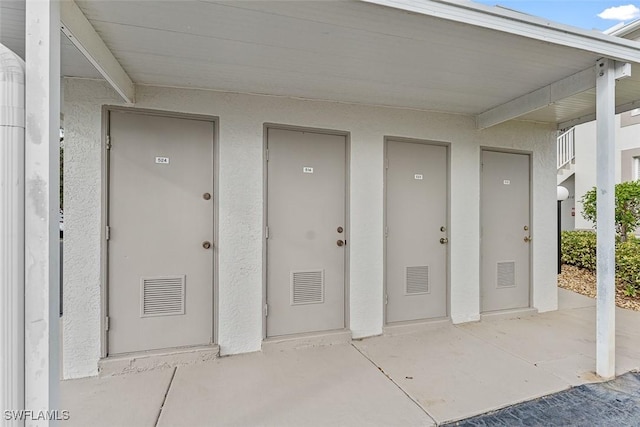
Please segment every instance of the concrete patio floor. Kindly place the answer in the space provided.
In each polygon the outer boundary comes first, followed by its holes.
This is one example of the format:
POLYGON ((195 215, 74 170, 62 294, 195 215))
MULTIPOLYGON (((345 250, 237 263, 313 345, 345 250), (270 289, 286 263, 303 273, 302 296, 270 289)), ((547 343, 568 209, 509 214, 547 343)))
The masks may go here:
MULTIPOLYGON (((600 380, 595 375, 595 300, 560 289, 560 311, 512 319, 494 318, 477 323, 454 326, 446 322, 392 329, 389 334, 345 344, 269 351, 221 358, 204 363, 119 376, 61 381, 61 408, 70 411, 71 418, 63 426, 354 426, 428 426, 461 419, 566 389, 572 386, 600 380)), ((640 368, 640 312, 617 309, 617 370, 619 374, 640 368)))

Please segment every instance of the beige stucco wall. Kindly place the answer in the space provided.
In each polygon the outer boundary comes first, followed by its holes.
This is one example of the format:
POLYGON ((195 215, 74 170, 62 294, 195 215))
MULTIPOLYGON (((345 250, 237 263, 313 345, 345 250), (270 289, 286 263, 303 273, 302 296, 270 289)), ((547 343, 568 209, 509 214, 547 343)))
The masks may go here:
MULTIPOLYGON (((533 306, 542 311, 557 309, 555 265, 556 202, 555 133, 553 126, 521 122, 511 122, 481 131, 475 130, 474 118, 468 116, 279 97, 143 86, 138 86, 136 107, 219 116, 219 201, 218 342, 224 355, 260 350, 262 340, 263 200, 263 124, 273 123, 348 131, 350 135, 350 239, 349 327, 355 338, 381 334, 383 325, 383 144, 385 135, 447 142, 451 144, 450 268, 451 318, 456 323, 479 320, 480 220, 480 147, 485 146, 531 151, 533 158, 533 306)), ((103 82, 77 79, 65 81, 65 251, 64 374, 66 378, 96 375, 100 350, 100 266, 101 160, 101 108, 103 104, 119 104, 118 96, 103 82)))

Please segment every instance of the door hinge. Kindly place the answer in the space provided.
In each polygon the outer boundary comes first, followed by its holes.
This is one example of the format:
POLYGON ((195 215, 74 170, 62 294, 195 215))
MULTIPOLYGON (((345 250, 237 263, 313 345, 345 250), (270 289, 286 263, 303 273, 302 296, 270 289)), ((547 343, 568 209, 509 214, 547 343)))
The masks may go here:
POLYGON ((105 238, 106 240, 110 240, 110 226, 106 226, 105 229, 105 238))
POLYGON ((388 237, 389 229, 390 228, 386 227, 385 226, 384 233, 385 238, 388 237))
POLYGON ((264 314, 266 318, 268 315, 268 304, 265 304, 264 307, 264 314))
POLYGON ((110 318, 111 317, 107 316, 105 318, 105 331, 109 331, 110 327, 110 318))
POLYGON ((386 306, 388 303, 388 294, 385 294, 384 303, 386 306))
POLYGON ((267 148, 265 151, 265 160, 268 161, 269 161, 269 151, 267 148))
POLYGON ((388 169, 389 167, 389 159, 387 158, 385 158, 385 168, 388 169))
POLYGON ((106 149, 109 150, 112 148, 111 142, 110 135, 107 135, 106 138, 106 149))
POLYGON ((265 238, 268 239, 269 239, 269 228, 267 225, 265 228, 265 238))

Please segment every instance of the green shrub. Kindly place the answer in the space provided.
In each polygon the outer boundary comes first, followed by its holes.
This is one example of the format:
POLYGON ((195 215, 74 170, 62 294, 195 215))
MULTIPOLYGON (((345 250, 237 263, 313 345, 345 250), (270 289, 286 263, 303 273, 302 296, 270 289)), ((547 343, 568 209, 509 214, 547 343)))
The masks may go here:
POLYGON ((596 233, 591 231, 562 231, 561 251, 563 263, 592 270, 596 269, 596 233))
MULTIPOLYGON (((616 276, 617 280, 623 287, 625 294, 632 296, 640 295, 640 239, 629 235, 628 240, 624 242, 616 241, 616 276)), ((564 231, 562 234, 561 250, 563 263, 595 271, 597 263, 596 258, 596 233, 592 231, 564 231)))
POLYGON ((625 289, 626 295, 634 296, 640 289, 640 239, 631 237, 625 242, 618 243, 616 249, 616 277, 621 282, 625 289))
MULTIPOLYGON (((632 235, 632 231, 640 227, 640 180, 620 183, 615 185, 615 227, 617 235, 621 241, 625 241, 632 235)), ((597 189, 594 187, 582 197, 581 202, 583 206, 582 217, 596 225, 597 215, 597 189)))

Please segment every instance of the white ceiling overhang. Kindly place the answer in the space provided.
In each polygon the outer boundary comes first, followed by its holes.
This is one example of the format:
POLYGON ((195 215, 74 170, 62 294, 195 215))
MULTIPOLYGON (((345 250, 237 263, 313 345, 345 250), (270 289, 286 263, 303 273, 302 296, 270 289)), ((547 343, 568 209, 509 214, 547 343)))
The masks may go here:
MULTIPOLYGON (((77 5, 100 41, 74 40, 75 45, 83 46, 92 63, 100 67, 95 54, 102 51, 101 42, 112 56, 98 71, 103 75, 120 75, 120 82, 110 81, 116 88, 127 86, 122 74, 137 84, 195 88, 276 95, 446 112, 477 116, 480 128, 511 119, 525 119, 565 125, 591 119, 595 111, 595 71, 591 85, 589 74, 601 56, 634 64, 632 76, 617 83, 618 109, 634 108, 640 92, 640 44, 594 31, 584 31, 515 12, 464 1, 421 0, 317 1, 78 1, 77 5)), ((63 46, 63 74, 72 76, 95 77, 95 72, 67 40, 63 46)), ((0 13, 2 42, 12 48, 8 40, 19 46, 19 25, 13 22, 14 31, 4 31, 7 13, 0 13)), ((22 3, 2 0, 0 12, 6 12, 7 5, 22 3)))

